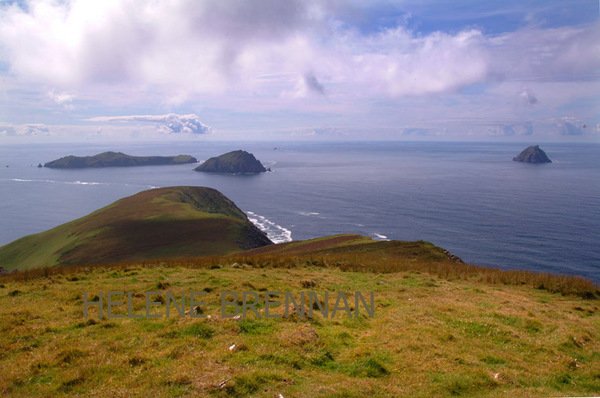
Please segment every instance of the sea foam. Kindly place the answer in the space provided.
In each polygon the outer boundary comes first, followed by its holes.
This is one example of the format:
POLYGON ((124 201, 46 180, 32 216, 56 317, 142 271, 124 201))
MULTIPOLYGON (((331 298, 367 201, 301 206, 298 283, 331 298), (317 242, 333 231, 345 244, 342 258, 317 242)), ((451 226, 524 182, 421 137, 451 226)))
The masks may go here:
POLYGON ((374 233, 372 234, 375 238, 375 239, 387 241, 389 241, 388 237, 384 235, 378 233, 374 233))
POLYGON ((248 219, 256 226, 260 229, 267 234, 268 238, 275 243, 281 243, 288 242, 292 240, 292 233, 290 230, 283 227, 273 222, 265 217, 250 211, 247 211, 248 219))

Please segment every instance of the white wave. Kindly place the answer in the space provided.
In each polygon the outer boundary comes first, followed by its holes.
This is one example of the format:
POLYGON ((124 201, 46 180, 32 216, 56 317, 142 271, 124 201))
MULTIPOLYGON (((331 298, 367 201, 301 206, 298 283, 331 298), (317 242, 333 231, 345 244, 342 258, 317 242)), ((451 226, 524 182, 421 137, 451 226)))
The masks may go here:
POLYGON ((13 178, 15 179, 11 179, 11 181, 20 182, 35 182, 54 183, 58 183, 76 185, 109 185, 109 183, 95 182, 79 181, 60 181, 44 179, 25 179, 13 178))
POLYGON ((269 239, 275 243, 279 243, 288 242, 292 240, 292 233, 290 230, 283 227, 273 222, 265 217, 250 211, 247 211, 248 219, 257 227, 264 232, 265 232, 269 239))
POLYGON ((100 185, 104 183, 94 182, 76 181, 74 182, 64 182, 68 184, 81 185, 100 185))
POLYGON ((389 241, 388 237, 384 235, 377 233, 374 232, 372 235, 377 239, 380 240, 389 241))
POLYGON ((95 182, 91 181, 60 181, 44 179, 24 179, 14 178, 10 181, 21 182, 32 182, 53 183, 73 185, 111 185, 134 186, 138 186, 150 189, 161 188, 158 186, 120 183, 95 182))
POLYGON ((313 216, 318 215, 321 213, 315 212, 306 212, 300 211, 299 213, 300 215, 309 216, 313 216))

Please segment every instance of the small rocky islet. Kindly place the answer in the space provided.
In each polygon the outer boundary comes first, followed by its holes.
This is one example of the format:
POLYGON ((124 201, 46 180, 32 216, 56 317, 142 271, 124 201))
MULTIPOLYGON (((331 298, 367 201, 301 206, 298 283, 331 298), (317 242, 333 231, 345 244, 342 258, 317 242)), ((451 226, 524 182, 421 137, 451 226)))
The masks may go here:
POLYGON ((270 169, 265 168, 260 161, 255 158, 253 154, 247 152, 242 150, 236 150, 223 154, 219 156, 210 158, 194 169, 196 171, 213 173, 236 174, 258 174, 270 171, 270 169))
POLYGON ((543 150, 538 145, 530 146, 524 149, 520 154, 513 158, 513 161, 519 162, 540 164, 545 163, 552 163, 552 162, 543 150))

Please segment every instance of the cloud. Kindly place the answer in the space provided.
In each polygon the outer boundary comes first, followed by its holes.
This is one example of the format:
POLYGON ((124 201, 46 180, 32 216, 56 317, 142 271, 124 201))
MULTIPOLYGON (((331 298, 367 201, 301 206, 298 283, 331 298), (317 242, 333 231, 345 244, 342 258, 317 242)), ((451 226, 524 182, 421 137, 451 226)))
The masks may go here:
POLYGON ((552 120, 551 122, 558 130, 559 134, 566 136, 577 136, 584 135, 583 125, 581 121, 573 117, 561 117, 563 118, 552 120))
POLYGON ((88 121, 101 122, 140 122, 155 123, 159 131, 168 134, 208 134, 212 132, 212 128, 199 120, 198 116, 193 114, 185 115, 179 115, 170 113, 165 115, 140 115, 118 116, 106 116, 90 118, 88 121))
POLYGON ((530 28, 508 33, 495 37, 488 38, 488 47, 494 59, 494 72, 499 78, 508 79, 536 81, 581 81, 597 79, 597 71, 600 66, 600 41, 596 38, 600 37, 600 23, 578 27, 565 27, 549 29, 530 28))
POLYGON ((50 90, 47 94, 50 99, 55 103, 63 106, 67 110, 73 110, 74 108, 72 103, 76 96, 72 93, 66 92, 58 92, 55 90, 50 90))
POLYGON ((406 136, 417 136, 424 137, 428 136, 432 133, 429 129, 419 128, 405 128, 400 130, 401 135, 406 136))
POLYGON ((293 89, 284 91, 279 96, 283 98, 293 98, 297 99, 308 98, 317 96, 325 96, 325 89, 313 73, 311 72, 302 75, 297 75, 289 78, 295 82, 293 89))
POLYGON ((513 125, 513 129, 516 135, 521 136, 528 136, 533 135, 534 131, 533 124, 534 123, 528 122, 524 123, 513 125))
POLYGON ((528 88, 524 88, 519 95, 521 99, 521 102, 526 105, 534 105, 538 103, 538 100, 534 93, 529 89, 528 88))
POLYGON ((303 79, 305 87, 310 91, 317 94, 324 95, 325 93, 325 89, 323 86, 317 79, 313 73, 308 73, 304 75, 304 79, 303 79))
MULTIPOLYGON (((599 30, 597 26, 582 28, 530 29, 488 37, 475 28, 452 33, 434 32, 419 34, 400 25, 366 33, 340 22, 344 6, 334 1, 270 0, 208 0, 200 2, 193 0, 166 1, 112 0, 91 3, 85 0, 30 0, 23 8, 16 3, 0 5, 0 57, 7 62, 12 72, 23 78, 58 87, 63 91, 52 97, 61 105, 72 102, 63 93, 88 84, 119 84, 157 87, 170 97, 177 98, 184 94, 223 93, 256 90, 261 81, 257 76, 268 74, 300 75, 307 93, 322 94, 326 87, 336 87, 341 94, 399 97, 453 92, 462 87, 499 78, 508 79, 542 74, 545 78, 590 75, 600 66, 599 30)), ((294 88, 292 83, 283 79, 277 92, 267 93, 275 97, 294 88)))
POLYGON ((27 124, 29 125, 25 125, 23 129, 18 135, 27 136, 47 136, 51 135, 50 129, 45 125, 43 124, 27 124))
MULTIPOLYGON (((26 123, 32 120, 56 123, 65 115, 55 109, 81 109, 87 115, 132 114, 155 106, 184 114, 204 107, 215 111, 213 119, 220 121, 220 131, 253 128, 263 131, 264 116, 250 120, 242 115, 268 115, 275 130, 337 125, 342 114, 346 126, 368 127, 375 119, 380 127, 414 126, 426 128, 434 119, 476 118, 500 122, 475 122, 468 128, 481 134, 517 136, 532 134, 533 129, 522 124, 533 119, 537 132, 549 131, 548 120, 566 109, 581 120, 596 120, 600 47, 600 22, 541 23, 539 11, 534 22, 524 22, 522 10, 556 10, 555 18, 560 20, 562 5, 511 3, 513 7, 485 4, 474 8, 468 1, 441 7, 439 1, 335 0, 108 0, 93 2, 83 0, 30 0, 0 2, 0 76, 5 82, 7 98, 1 105, 12 123, 26 123), (40 97, 44 98, 55 107, 40 107, 40 97), (499 24, 511 20, 518 15, 518 23, 499 24)), ((196 118, 139 115, 110 119, 115 122, 148 123, 140 137, 156 132, 203 134, 211 130, 196 118)), ((552 131, 578 132, 563 122, 552 131)))
POLYGON ((485 130, 487 135, 493 137, 507 137, 524 136, 528 136, 533 135, 534 131, 533 127, 533 123, 529 122, 525 122, 523 123, 519 123, 503 124, 487 126, 485 130))
POLYGON ((243 64, 258 50, 257 55, 285 50, 281 48, 259 48, 285 46, 287 40, 300 29, 310 24, 317 7, 300 0, 258 0, 250 2, 241 0, 208 0, 200 2, 193 0, 147 2, 143 0, 108 0, 91 4, 85 0, 70 0, 58 2, 51 0, 30 0, 23 8, 16 4, 3 4, 0 9, 0 47, 4 48, 3 57, 10 62, 11 70, 26 78, 68 87, 89 83, 163 83, 181 89, 186 86, 200 92, 214 92, 233 82, 233 77, 246 68, 243 64))
POLYGON ((515 135, 515 131, 512 126, 508 125, 503 125, 499 126, 488 126, 486 130, 487 135, 492 136, 513 136, 515 135))
POLYGON ((0 126, 0 136, 16 136, 17 134, 13 126, 0 126))

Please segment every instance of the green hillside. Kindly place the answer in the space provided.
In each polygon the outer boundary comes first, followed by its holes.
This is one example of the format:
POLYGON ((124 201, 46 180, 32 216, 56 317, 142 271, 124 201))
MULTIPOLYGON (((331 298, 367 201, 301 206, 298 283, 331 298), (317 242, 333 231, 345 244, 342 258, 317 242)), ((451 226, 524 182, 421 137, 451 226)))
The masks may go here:
POLYGON ((89 215, 41 233, 24 237, 0 248, 0 266, 8 270, 75 264, 91 264, 122 261, 139 261, 165 257, 183 257, 225 254, 271 244, 265 234, 250 223, 244 213, 230 200, 214 189, 197 187, 172 187, 145 191, 118 201, 89 215))
POLYGON ((302 241, 295 241, 248 250, 244 254, 253 255, 314 255, 312 256, 351 254, 356 255, 373 254, 378 257, 385 256, 397 258, 410 258, 414 260, 428 260, 449 261, 449 254, 442 249, 426 241, 385 241, 375 240, 365 236, 353 234, 344 234, 340 235, 319 238, 302 241))
POLYGON ((502 271, 467 264, 429 242, 377 241, 364 236, 347 234, 274 245, 248 221, 243 212, 216 190, 196 187, 175 187, 145 191, 118 201, 83 218, 36 235, 29 236, 0 248, 0 267, 23 270, 0 277, 0 396, 262 397, 318 397, 593 396, 600 390, 600 287, 582 278, 518 271, 502 271), (233 306, 254 308, 244 316, 228 318, 234 308, 223 309, 222 292, 234 292, 233 306), (102 312, 93 305, 84 317, 84 302, 98 302, 102 298, 102 312), (347 299, 346 308, 333 313, 341 294, 347 299), (191 292, 201 292, 203 304, 191 303, 191 292), (117 292, 112 298, 110 318, 107 294, 117 292), (285 302, 290 294, 300 307, 285 302), (359 296, 367 298, 359 313, 359 296), (33 268, 61 264, 69 266, 33 268), (248 303, 243 292, 250 292, 248 303))

